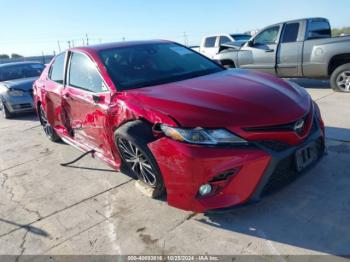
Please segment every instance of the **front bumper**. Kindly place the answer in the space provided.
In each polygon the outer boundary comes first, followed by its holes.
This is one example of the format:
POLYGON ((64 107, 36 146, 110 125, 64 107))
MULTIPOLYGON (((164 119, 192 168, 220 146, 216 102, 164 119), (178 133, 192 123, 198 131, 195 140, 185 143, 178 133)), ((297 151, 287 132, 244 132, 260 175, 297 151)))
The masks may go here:
POLYGON ((34 112, 34 104, 33 99, 31 95, 15 96, 9 96, 7 95, 2 98, 4 104, 11 114, 12 113, 17 113, 34 112))
POLYGON ((181 143, 177 142, 165 137, 149 144, 149 147, 155 157, 163 177, 167 192, 167 198, 169 205, 186 210, 190 210, 196 212, 203 212, 211 210, 223 209, 258 201, 272 190, 279 186, 277 182, 286 178, 284 182, 289 181, 297 177, 300 174, 294 170, 294 155, 297 150, 314 141, 320 144, 320 157, 324 151, 324 131, 315 120, 314 126, 309 135, 302 143, 296 146, 280 147, 275 147, 270 144, 254 142, 251 147, 230 148, 226 147, 206 147, 181 143), (215 193, 206 197, 199 197, 198 190, 200 186, 209 182, 219 175, 229 172, 234 173, 226 179, 222 181, 212 183, 215 189, 215 193))

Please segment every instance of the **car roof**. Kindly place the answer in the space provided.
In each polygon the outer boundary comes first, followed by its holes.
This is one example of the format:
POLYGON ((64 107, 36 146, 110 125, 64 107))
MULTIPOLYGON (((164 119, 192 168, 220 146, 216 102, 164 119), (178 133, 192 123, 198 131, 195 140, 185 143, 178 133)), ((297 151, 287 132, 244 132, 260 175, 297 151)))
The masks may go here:
POLYGON ((29 61, 24 61, 26 62, 13 62, 0 64, 0 68, 3 67, 13 66, 20 65, 35 64, 42 64, 42 63, 34 61, 33 62, 29 61))
POLYGON ((72 51, 76 50, 93 51, 98 52, 104 50, 112 49, 117 48, 121 48, 126 47, 143 45, 150 44, 170 43, 174 43, 174 42, 166 40, 147 40, 143 41, 126 41, 110 43, 94 45, 81 47, 71 48, 68 50, 72 51))

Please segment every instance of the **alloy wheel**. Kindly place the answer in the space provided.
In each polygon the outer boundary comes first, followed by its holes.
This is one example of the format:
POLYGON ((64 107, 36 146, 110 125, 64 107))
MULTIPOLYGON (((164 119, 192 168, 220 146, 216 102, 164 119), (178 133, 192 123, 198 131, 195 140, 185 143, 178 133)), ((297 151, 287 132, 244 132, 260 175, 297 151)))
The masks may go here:
POLYGON ((123 159, 132 170, 136 174, 138 178, 149 186, 156 187, 157 183, 157 179, 153 168, 150 162, 147 158, 138 147, 127 140, 119 137, 118 142, 118 147, 123 159))
POLYGON ((343 72, 339 74, 336 80, 337 85, 339 89, 345 92, 350 92, 350 71, 343 71, 343 72))
POLYGON ((48 137, 52 137, 53 136, 53 132, 52 128, 47 119, 47 116, 45 111, 44 111, 42 106, 40 106, 40 120, 41 124, 43 127, 45 133, 48 137))

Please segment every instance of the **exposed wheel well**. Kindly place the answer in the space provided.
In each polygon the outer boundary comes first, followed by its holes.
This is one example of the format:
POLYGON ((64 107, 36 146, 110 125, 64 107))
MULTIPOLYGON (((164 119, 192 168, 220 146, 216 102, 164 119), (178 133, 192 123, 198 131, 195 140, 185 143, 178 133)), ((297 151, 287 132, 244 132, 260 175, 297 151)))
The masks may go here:
POLYGON ((224 60, 220 60, 221 65, 228 68, 234 68, 236 67, 234 61, 233 61, 229 59, 222 59, 224 60))
POLYGON ((328 74, 331 75, 336 68, 344 64, 349 63, 350 63, 350 53, 346 53, 346 54, 337 55, 331 58, 328 68, 328 74))

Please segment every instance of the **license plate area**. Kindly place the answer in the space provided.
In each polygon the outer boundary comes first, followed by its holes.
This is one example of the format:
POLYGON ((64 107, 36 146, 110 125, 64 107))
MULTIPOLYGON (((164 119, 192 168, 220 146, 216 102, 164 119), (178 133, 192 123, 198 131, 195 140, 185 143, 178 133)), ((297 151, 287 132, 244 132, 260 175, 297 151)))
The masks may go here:
POLYGON ((312 142, 306 146, 296 151, 295 155, 296 163, 296 168, 298 172, 299 172, 306 168, 312 164, 318 159, 320 154, 320 150, 316 142, 312 142))

